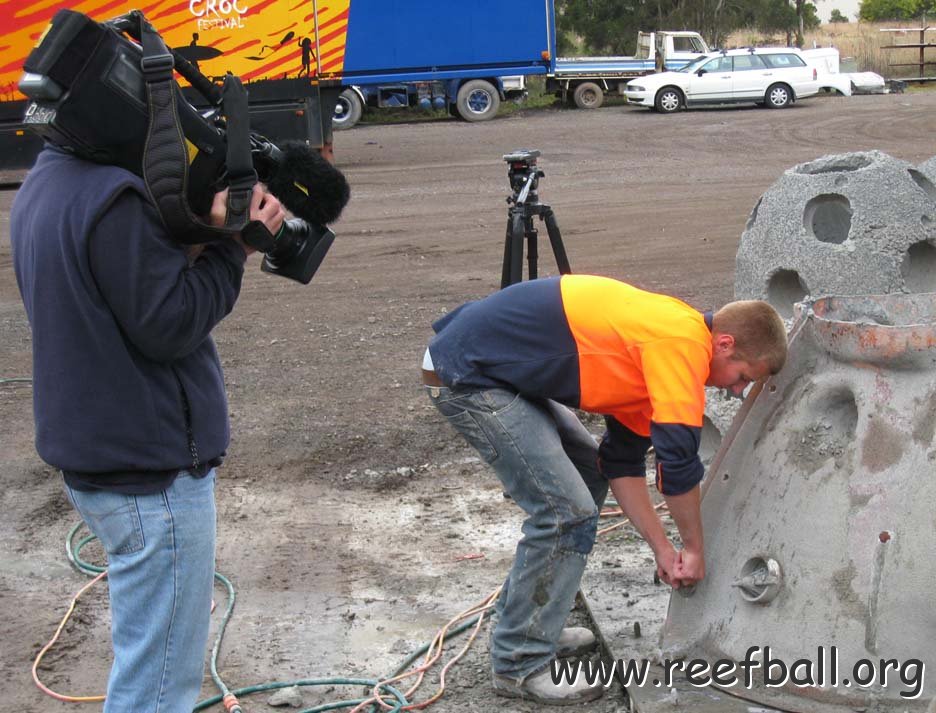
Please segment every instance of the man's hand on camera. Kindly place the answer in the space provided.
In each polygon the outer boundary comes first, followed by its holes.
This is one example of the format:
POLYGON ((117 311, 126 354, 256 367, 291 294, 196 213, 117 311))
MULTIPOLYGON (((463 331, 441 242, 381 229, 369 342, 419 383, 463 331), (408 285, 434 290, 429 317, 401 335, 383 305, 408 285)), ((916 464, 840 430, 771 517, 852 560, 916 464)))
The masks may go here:
POLYGON ((272 236, 277 236, 286 217, 286 212, 277 198, 266 191, 264 186, 255 185, 251 201, 249 218, 263 223, 272 236))
MULTIPOLYGON (((277 198, 271 194, 267 193, 263 187, 258 184, 254 186, 249 211, 250 220, 261 222, 274 237, 278 234, 286 217, 285 211, 277 198)), ((210 223, 214 226, 224 226, 227 212, 227 199, 228 189, 215 194, 210 214, 210 223)), ((257 250, 244 242, 240 234, 236 234, 233 239, 242 246, 248 256, 257 250)))

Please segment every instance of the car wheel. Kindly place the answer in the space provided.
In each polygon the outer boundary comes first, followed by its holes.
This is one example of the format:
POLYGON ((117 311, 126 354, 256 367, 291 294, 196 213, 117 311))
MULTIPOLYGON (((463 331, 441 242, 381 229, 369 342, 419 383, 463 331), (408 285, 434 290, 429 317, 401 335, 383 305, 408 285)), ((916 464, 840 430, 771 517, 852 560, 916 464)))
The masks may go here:
POLYGON ((356 125, 361 117, 363 108, 360 98, 354 90, 349 88, 342 91, 336 104, 332 120, 332 128, 335 130, 344 130, 349 129, 356 125))
POLYGON ((678 89, 674 87, 665 87, 657 93, 655 101, 656 110, 662 113, 673 113, 677 111, 682 107, 684 99, 682 92, 678 89))
POLYGON ((604 96, 603 91, 598 84, 591 82, 584 82, 576 87, 574 91, 573 98, 575 104, 578 108, 585 109, 597 109, 602 105, 604 96))
POLYGON ((459 115, 464 119, 471 122, 485 121, 494 118, 500 106, 500 97, 495 87, 490 83, 484 80, 471 80, 463 85, 458 91, 456 104, 459 115))
POLYGON ((765 97, 765 101, 767 106, 774 109, 778 109, 786 107, 792 102, 792 92, 789 86, 779 83, 770 86, 767 90, 765 97))

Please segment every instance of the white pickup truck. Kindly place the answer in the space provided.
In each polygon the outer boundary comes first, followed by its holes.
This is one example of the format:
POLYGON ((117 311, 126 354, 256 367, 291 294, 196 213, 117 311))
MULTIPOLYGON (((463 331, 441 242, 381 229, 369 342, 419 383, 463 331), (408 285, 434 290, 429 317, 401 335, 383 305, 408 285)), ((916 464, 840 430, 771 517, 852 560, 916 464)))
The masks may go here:
POLYGON ((637 77, 658 71, 679 69, 700 55, 709 52, 709 48, 699 33, 691 31, 638 32, 637 52, 634 56, 557 58, 554 73, 547 75, 546 92, 553 92, 564 101, 580 108, 593 109, 602 106, 605 93, 617 93, 622 95, 627 82, 637 77))

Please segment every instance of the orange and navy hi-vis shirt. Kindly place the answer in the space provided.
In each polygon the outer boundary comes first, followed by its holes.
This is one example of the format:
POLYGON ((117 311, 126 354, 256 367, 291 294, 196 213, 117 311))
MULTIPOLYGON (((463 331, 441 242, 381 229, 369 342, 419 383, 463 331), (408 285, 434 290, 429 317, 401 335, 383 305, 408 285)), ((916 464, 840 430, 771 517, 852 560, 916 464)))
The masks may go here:
POLYGON ((698 453, 704 411, 705 387, 713 354, 710 318, 675 298, 643 291, 620 281, 597 276, 567 275, 519 283, 476 302, 468 302, 436 322, 429 350, 435 370, 443 383, 455 389, 507 388, 529 397, 553 399, 566 405, 606 416, 607 430, 599 447, 600 468, 607 478, 645 476, 645 455, 651 443, 655 448, 657 464, 657 487, 667 496, 687 492, 701 481, 704 471, 698 453))

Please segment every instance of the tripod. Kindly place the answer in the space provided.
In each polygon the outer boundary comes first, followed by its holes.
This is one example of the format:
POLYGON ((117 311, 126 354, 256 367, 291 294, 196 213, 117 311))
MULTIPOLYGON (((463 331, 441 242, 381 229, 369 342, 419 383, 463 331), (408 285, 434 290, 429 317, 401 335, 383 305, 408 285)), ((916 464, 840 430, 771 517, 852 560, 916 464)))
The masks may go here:
POLYGON ((538 150, 529 151, 523 150, 503 156, 508 163, 508 177, 513 194, 506 199, 509 204, 501 285, 501 289, 522 281, 524 237, 527 244, 528 275, 531 280, 537 278, 538 256, 538 232, 534 225, 534 217, 538 217, 544 222, 560 274, 570 274, 571 270, 555 215, 551 207, 538 201, 538 179, 546 174, 535 163, 540 154, 538 150))

